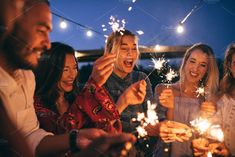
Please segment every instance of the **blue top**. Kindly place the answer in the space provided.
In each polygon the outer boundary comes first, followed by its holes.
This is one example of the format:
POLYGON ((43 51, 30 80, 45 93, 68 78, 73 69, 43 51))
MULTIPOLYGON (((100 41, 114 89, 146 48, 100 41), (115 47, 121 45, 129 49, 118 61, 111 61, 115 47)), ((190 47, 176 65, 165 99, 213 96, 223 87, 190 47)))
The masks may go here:
MULTIPOLYGON (((111 74, 111 75, 104 85, 107 90, 114 101, 115 102, 117 102, 118 99, 125 90, 132 84, 140 80, 141 80, 145 79, 147 75, 145 73, 138 71, 134 71, 130 73, 124 78, 123 79, 119 77, 114 73, 111 74)), ((152 88, 151 84, 148 78, 146 80, 147 86, 146 91, 146 95, 143 103, 138 105, 129 105, 121 114, 121 119, 123 126, 123 131, 126 132, 131 132, 136 131, 136 127, 139 124, 131 122, 131 119, 137 117, 137 113, 140 112, 146 112, 147 108, 147 100, 151 100, 153 99, 153 95, 152 88)))

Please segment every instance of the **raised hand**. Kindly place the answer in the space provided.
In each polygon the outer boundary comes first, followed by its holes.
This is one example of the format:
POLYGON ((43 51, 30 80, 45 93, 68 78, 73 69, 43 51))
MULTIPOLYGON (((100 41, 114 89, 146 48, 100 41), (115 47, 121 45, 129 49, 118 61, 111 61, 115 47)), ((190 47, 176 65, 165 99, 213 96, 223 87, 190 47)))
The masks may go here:
POLYGON ((117 108, 119 111, 120 114, 128 105, 132 105, 141 104, 144 100, 146 93, 146 83, 144 79, 133 84, 124 91, 124 92, 119 98, 117 102, 117 108))
POLYGON ((165 89, 164 88, 159 97, 159 101, 161 104, 163 106, 167 108, 172 109, 174 108, 174 97, 172 89, 168 88, 165 89))
POLYGON ((213 102, 205 101, 207 102, 203 102, 200 107, 200 111, 203 111, 201 113, 202 115, 200 116, 204 117, 207 116, 205 117, 209 116, 213 116, 216 112, 217 109, 215 104, 213 102))
POLYGON ((112 73, 113 71, 114 63, 116 59, 116 54, 110 53, 108 54, 107 54, 97 59, 94 63, 91 76, 97 84, 97 85, 101 87, 107 80, 112 73))

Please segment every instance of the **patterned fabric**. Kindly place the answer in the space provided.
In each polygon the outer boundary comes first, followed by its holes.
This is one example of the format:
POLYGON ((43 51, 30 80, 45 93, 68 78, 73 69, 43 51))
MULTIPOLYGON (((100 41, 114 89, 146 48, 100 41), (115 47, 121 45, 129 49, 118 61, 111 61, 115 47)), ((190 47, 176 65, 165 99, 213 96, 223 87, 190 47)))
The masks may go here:
POLYGON ((215 116, 215 118, 218 120, 215 122, 219 122, 222 125, 224 133, 224 140, 227 147, 228 147, 230 152, 232 156, 235 156, 235 130, 235 99, 232 98, 227 96, 228 95, 223 95, 217 103, 218 107, 218 110, 215 116))
POLYGON ((122 128, 118 111, 117 111, 113 101, 109 96, 106 90, 102 87, 97 86, 94 80, 89 79, 87 83, 82 91, 76 98, 73 104, 71 104, 67 111, 62 115, 49 109, 45 107, 44 103, 37 97, 35 97, 35 103, 34 103, 37 115, 40 122, 40 126, 46 130, 50 131, 56 134, 61 134, 69 131, 75 128, 79 129, 83 127, 96 127, 104 130, 108 132, 121 132, 122 128), (114 125, 111 121, 115 121, 114 125))

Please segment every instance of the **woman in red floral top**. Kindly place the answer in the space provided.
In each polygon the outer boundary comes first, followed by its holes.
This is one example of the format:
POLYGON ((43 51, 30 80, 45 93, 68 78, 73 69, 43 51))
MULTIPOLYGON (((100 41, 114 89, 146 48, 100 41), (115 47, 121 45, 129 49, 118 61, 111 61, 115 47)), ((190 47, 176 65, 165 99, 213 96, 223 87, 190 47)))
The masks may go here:
POLYGON ((129 87, 122 95, 116 105, 114 103, 103 86, 102 86, 113 71, 113 63, 115 60, 115 55, 111 54, 105 55, 95 61, 93 68, 92 73, 88 81, 82 91, 78 94, 77 80, 78 70, 77 62, 74 54, 75 52, 73 48, 67 45, 56 42, 52 44, 51 49, 44 53, 40 60, 39 67, 35 70, 36 82, 35 110, 40 123, 40 127, 48 131, 58 134, 68 132, 74 128, 78 129, 86 127, 94 127, 102 129, 109 132, 121 132, 122 127, 121 126, 119 113, 123 111, 128 105, 128 99, 134 99, 139 103, 143 101, 146 93, 146 82, 138 82, 129 87))

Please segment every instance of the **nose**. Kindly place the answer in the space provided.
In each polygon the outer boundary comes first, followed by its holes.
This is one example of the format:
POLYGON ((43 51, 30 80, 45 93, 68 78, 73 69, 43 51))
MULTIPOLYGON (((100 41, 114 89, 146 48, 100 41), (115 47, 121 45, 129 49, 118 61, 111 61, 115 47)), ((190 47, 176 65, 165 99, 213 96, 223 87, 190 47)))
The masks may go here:
POLYGON ((193 67, 193 69, 195 72, 198 71, 199 67, 198 63, 197 65, 196 63, 193 67))
POLYGON ((76 78, 78 71, 74 69, 70 70, 70 76, 69 74, 70 78, 74 79, 75 78, 76 78))
POLYGON ((51 48, 51 44, 49 36, 49 34, 48 34, 43 42, 43 44, 44 48, 48 50, 49 49, 51 48))
POLYGON ((130 48, 127 49, 127 54, 128 56, 132 56, 132 49, 130 48))

